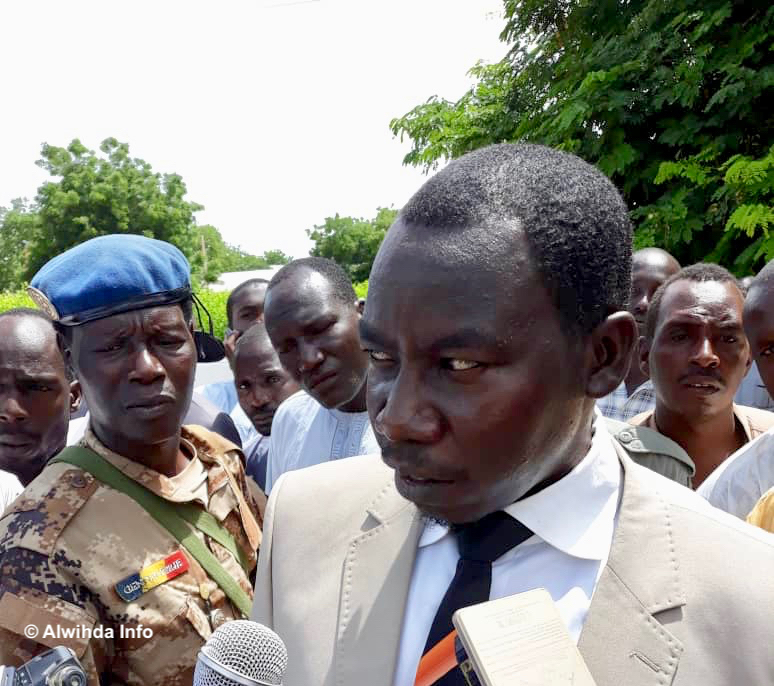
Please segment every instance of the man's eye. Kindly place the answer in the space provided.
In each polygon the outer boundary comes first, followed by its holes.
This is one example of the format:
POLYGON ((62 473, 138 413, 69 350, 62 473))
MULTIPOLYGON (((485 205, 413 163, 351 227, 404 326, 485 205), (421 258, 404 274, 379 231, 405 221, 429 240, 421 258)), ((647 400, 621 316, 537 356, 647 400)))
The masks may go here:
POLYGON ((27 389, 31 391, 40 392, 47 392, 51 390, 50 386, 40 383, 31 383, 27 385, 27 389))
POLYGON ((447 358, 444 362, 445 367, 453 371, 467 371, 479 367, 480 363, 474 361, 454 358, 447 358))
POLYGON ((772 353, 772 348, 770 345, 761 351, 760 355, 764 357, 769 357, 772 353))
POLYGON ((371 360, 378 362, 384 362, 391 361, 392 358, 387 353, 380 351, 371 350, 366 352, 368 352, 371 360))
POLYGON ((675 342, 680 342, 686 339, 686 335, 681 333, 676 333, 671 336, 671 340, 675 342))
POLYGON ((282 379, 279 375, 272 375, 266 379, 267 383, 271 385, 275 385, 281 383, 282 379))

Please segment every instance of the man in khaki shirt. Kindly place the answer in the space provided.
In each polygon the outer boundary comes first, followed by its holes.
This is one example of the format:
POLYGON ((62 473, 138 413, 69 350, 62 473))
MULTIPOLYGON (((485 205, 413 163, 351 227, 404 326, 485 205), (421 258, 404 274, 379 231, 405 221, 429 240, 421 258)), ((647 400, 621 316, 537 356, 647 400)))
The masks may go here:
MULTIPOLYGON (((44 266, 32 282, 35 300, 47 309, 57 324, 64 349, 78 376, 91 411, 90 427, 81 443, 126 476, 168 502, 193 504, 209 512, 232 537, 238 556, 198 530, 194 532, 249 598, 261 532, 257 506, 247 487, 239 451, 226 440, 200 427, 180 427, 191 397, 197 353, 212 354, 212 348, 198 347, 193 334, 188 264, 180 252, 168 244, 138 236, 99 237, 70 250, 44 266)), ((90 684, 191 685, 197 652, 218 625, 241 616, 238 607, 181 544, 134 500, 69 463, 49 463, 0 521, 0 664, 17 666, 53 646, 63 645, 72 649, 88 674, 90 684)))
POLYGON ((744 298, 734 277, 722 267, 712 264, 697 264, 683 269, 666 281, 656 292, 647 315, 645 335, 641 342, 642 370, 649 374, 656 393, 655 410, 633 417, 629 423, 654 429, 681 446, 696 466, 692 486, 697 488, 727 457, 774 424, 774 413, 733 404, 733 398, 751 363, 750 349, 743 327, 744 298))

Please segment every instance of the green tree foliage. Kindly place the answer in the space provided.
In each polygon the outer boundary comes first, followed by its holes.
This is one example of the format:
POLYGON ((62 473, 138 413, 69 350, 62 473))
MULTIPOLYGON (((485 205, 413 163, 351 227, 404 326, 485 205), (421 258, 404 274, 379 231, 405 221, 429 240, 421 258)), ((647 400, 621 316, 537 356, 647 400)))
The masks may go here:
POLYGON ((262 257, 269 265, 283 265, 287 264, 293 260, 293 258, 277 248, 272 250, 265 251, 262 257))
POLYGON ((636 228, 635 244, 664 246, 685 263, 707 258, 724 264, 740 275, 748 273, 774 257, 772 196, 774 192, 774 100, 771 93, 774 82, 774 7, 770 3, 717 0, 630 0, 579 1, 575 0, 504 0, 506 24, 500 38, 512 47, 501 63, 473 67, 476 84, 455 103, 434 97, 391 123, 393 134, 412 139, 412 148, 403 162, 431 169, 442 159, 453 158, 489 143, 507 141, 538 142, 575 152, 607 173, 626 196, 636 228))
POLYGON ((285 264, 293 259, 278 250, 266 251, 263 256, 257 256, 247 253, 240 248, 232 246, 226 243, 217 229, 209 225, 203 225, 194 227, 195 236, 193 253, 189 256, 194 274, 198 275, 201 280, 207 283, 213 283, 224 272, 244 271, 248 270, 265 269, 273 265, 285 264))
POLYGON ((65 148, 44 144, 38 165, 47 170, 54 179, 41 184, 33 205, 16 200, 10 209, 0 208, 0 291, 18 289, 48 260, 75 245, 91 238, 111 233, 133 233, 168 241, 181 249, 191 262, 193 282, 200 283, 214 282, 222 272, 265 268, 273 264, 281 264, 290 259, 279 250, 267 251, 263 257, 251 255, 236 247, 226 244, 215 226, 196 226, 194 216, 203 206, 185 199, 187 188, 179 175, 155 173, 146 161, 130 157, 128 146, 110 137, 101 144, 99 154, 89 150, 76 139, 65 148))
POLYGON ((44 183, 38 190, 37 202, 40 227, 37 239, 33 242, 26 276, 30 278, 45 262, 72 246, 94 237, 111 233, 138 233, 172 243, 191 256, 195 246, 194 215, 203 206, 185 200, 186 187, 181 177, 175 174, 156 174, 146 161, 130 157, 128 145, 109 137, 100 145, 101 156, 83 146, 77 138, 66 149, 45 144, 38 164, 58 180, 44 183))
POLYGON ((326 218, 323 224, 306 231, 314 243, 314 247, 310 252, 311 256, 325 257, 333 260, 344 268, 353 282, 359 282, 367 280, 377 252, 387 230, 397 215, 397 210, 389 208, 378 208, 376 216, 372 219, 335 216, 326 218))
POLYGON ((39 223, 37 215, 31 211, 25 202, 17 199, 13 201, 10 209, 0 208, 0 292, 18 287, 23 281, 31 243, 39 230, 39 223))

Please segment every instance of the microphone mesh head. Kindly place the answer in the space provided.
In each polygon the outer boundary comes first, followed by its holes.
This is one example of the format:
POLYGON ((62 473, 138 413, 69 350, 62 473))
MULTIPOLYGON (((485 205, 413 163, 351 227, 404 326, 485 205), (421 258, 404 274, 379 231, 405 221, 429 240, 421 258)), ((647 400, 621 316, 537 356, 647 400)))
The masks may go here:
MULTIPOLYGON (((276 633, 261 624, 247 620, 233 620, 222 625, 210 636, 202 650, 207 656, 236 673, 249 679, 274 686, 281 686, 284 672, 287 666, 287 651, 283 642, 276 633)), ((232 686, 235 681, 218 673, 197 659, 194 682, 198 686, 232 686)))

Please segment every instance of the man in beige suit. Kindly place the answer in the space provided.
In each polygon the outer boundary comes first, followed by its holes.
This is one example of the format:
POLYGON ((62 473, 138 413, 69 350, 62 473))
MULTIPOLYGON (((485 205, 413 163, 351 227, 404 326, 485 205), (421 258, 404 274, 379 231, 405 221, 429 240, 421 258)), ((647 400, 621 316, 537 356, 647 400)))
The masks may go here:
MULTIPOLYGON (((366 401, 382 455, 349 459, 287 474, 276 483, 268 503, 252 619, 270 625, 286 642, 290 659, 285 686, 412 686, 422 656, 451 630, 451 614, 459 607, 540 587, 546 588, 599 686, 725 686, 773 682, 774 655, 765 642, 774 612, 774 583, 766 572, 774 562, 774 539, 714 509, 692 492, 634 464, 596 420, 595 401, 617 387, 625 375, 636 335, 635 321, 625 309, 630 287, 631 230, 624 202, 604 175, 572 155, 532 145, 495 145, 464 156, 430 179, 408 203, 388 233, 375 261, 360 336, 371 357, 366 401)), ((435 682, 440 686, 463 684, 456 668, 435 682)))

